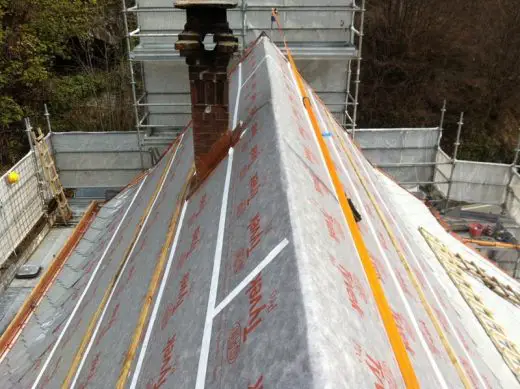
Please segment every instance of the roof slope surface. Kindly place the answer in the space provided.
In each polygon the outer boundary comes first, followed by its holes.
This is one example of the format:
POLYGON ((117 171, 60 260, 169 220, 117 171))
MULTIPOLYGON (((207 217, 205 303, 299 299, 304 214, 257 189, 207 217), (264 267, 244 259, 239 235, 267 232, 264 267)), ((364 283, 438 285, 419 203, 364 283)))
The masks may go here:
MULTIPOLYGON (((359 254, 359 243, 344 219, 331 178, 291 67, 278 49, 263 36, 230 76, 230 128, 235 128, 240 121, 245 129, 237 144, 190 199, 185 199, 185 188, 193 169, 193 139, 189 128, 154 168, 104 207, 8 353, 1 358, 0 375, 4 387, 42 387, 221 388, 403 388, 403 366, 399 364, 384 320, 394 323, 421 388, 514 388, 520 385, 466 301, 417 228, 423 227, 453 250, 474 261, 503 282, 516 284, 443 231, 424 205, 373 168, 309 89, 311 104, 344 190, 362 219, 356 223, 390 307, 390 315, 383 320, 359 254)), ((520 320, 519 310, 474 280, 467 281, 487 300, 500 305, 498 319, 507 330, 520 320)))

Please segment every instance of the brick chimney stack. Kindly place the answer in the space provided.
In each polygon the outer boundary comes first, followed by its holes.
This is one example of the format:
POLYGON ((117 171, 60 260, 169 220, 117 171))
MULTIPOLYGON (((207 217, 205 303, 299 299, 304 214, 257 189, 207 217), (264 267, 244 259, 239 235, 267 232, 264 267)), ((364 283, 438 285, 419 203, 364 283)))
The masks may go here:
POLYGON ((205 166, 208 154, 217 141, 228 131, 228 90, 227 67, 233 54, 238 48, 238 40, 229 27, 227 19, 227 9, 236 7, 238 1, 184 0, 178 0, 174 3, 176 8, 186 9, 187 19, 184 30, 178 37, 175 47, 185 59, 189 67, 189 75, 192 110, 192 122, 194 138, 195 163, 198 177, 203 176, 211 167, 205 166), (213 34, 213 40, 215 47, 211 50, 205 49, 203 41, 208 34, 213 34))

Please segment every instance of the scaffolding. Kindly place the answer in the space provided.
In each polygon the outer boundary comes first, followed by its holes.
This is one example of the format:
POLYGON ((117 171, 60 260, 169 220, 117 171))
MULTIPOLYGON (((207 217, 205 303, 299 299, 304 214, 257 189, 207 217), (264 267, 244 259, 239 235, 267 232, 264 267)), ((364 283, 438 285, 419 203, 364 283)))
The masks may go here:
POLYGON ((365 0, 361 0, 361 5, 354 14, 350 28, 351 36, 350 38, 355 46, 357 41, 357 56, 348 61, 347 68, 346 96, 344 118, 343 123, 345 128, 351 131, 352 136, 355 140, 357 121, 358 100, 359 92, 361 67, 363 38, 364 34, 364 24, 365 0), (352 85, 353 87, 353 95, 352 92, 352 85))
MULTIPOLYGON (((236 8, 229 10, 230 26, 239 38, 241 51, 263 31, 272 32, 271 13, 275 7, 284 25, 283 31, 289 43, 290 48, 304 76, 333 113, 337 116, 347 129, 355 133, 356 127, 360 76, 365 0, 357 4, 356 0, 331 2, 318 0, 313 6, 302 0, 274 0, 268 3, 258 0, 241 0, 236 8)), ((174 47, 178 34, 183 30, 185 18, 184 10, 174 8, 173 2, 161 0, 122 0, 124 22, 134 104, 135 125, 140 148, 149 151, 154 149, 158 138, 163 138, 167 144, 191 118, 191 105, 189 87, 184 61, 174 47)), ((270 34, 277 45, 283 49, 283 43, 277 34, 270 34)))
MULTIPOLYGON (((520 179, 518 160, 520 152, 520 136, 517 145, 517 152, 511 164, 502 164, 459 160, 456 155, 449 156, 440 147, 445 106, 441 111, 441 120, 438 127, 422 128, 397 128, 357 129, 357 142, 363 153, 372 164, 394 178, 397 183, 413 191, 418 187, 435 189, 440 196, 436 197, 440 208, 458 203, 491 204, 498 208, 502 207, 513 219, 501 218, 505 227, 520 240, 520 179)), ((127 185, 141 170, 141 156, 146 169, 157 162, 153 154, 141 153, 135 142, 137 132, 80 132, 58 133, 50 131, 46 138, 64 187, 83 193, 103 193, 100 197, 106 196, 108 191, 115 191, 127 185)), ((53 197, 42 177, 41 162, 32 151, 10 170, 19 172, 22 178, 19 183, 9 186, 3 176, 0 184, 0 264, 16 248, 32 227, 45 214, 44 202, 53 197)), ((163 148, 169 146, 165 138, 154 136, 147 141, 154 141, 154 147, 163 148)), ((459 120, 457 143, 461 143, 462 121, 459 120)), ((513 274, 519 275, 515 263, 511 262, 513 274)), ((47 125, 51 130, 49 114, 46 110, 47 125)), ((30 133, 31 127, 28 121, 26 130, 30 133)), ((501 266, 507 265, 501 258, 501 266)))

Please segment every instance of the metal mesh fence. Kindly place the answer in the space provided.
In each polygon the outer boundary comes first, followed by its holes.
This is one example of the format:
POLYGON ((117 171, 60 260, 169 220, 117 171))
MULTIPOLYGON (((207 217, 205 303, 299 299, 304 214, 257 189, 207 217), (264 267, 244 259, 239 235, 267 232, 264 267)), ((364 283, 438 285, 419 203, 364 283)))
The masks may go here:
POLYGON ((38 186, 38 170, 34 153, 31 151, 7 172, 0 180, 0 265, 5 261, 25 237, 44 213, 43 201, 38 186), (14 184, 7 183, 7 175, 13 171, 17 172, 20 176, 20 180, 14 184))

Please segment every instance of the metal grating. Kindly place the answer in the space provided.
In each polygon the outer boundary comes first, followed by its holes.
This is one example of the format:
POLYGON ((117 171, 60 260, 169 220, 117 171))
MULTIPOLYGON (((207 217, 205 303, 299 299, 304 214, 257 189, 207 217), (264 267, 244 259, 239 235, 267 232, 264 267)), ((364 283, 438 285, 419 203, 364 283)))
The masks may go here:
POLYGON ((38 171, 36 159, 33 152, 31 151, 7 172, 0 178, 0 263, 2 263, 8 258, 44 213, 44 209, 43 194, 39 187, 38 171), (9 185, 6 180, 7 174, 15 170, 20 176, 20 181, 15 184, 9 185))

